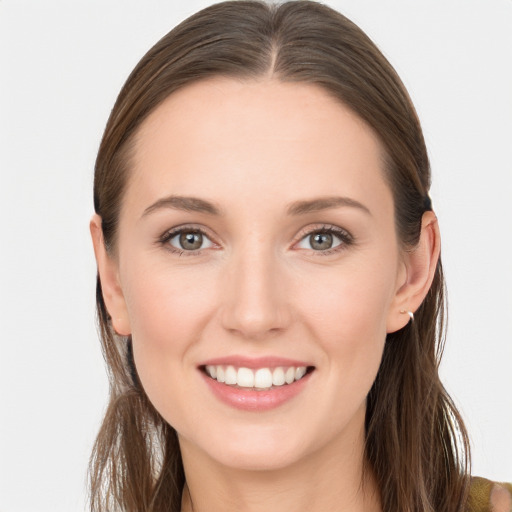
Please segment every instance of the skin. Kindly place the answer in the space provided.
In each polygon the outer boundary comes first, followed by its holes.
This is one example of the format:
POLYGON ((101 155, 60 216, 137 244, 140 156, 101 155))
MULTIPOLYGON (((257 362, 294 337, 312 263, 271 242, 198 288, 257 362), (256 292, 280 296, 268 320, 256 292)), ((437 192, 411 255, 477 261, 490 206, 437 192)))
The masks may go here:
POLYGON ((402 252, 395 230, 392 194, 383 176, 381 144, 370 128, 348 109, 315 85, 283 83, 269 78, 246 82, 218 78, 193 84, 170 96, 146 119, 137 135, 135 154, 120 217, 116 254, 106 254, 101 235, 101 218, 94 216, 90 226, 106 303, 118 334, 132 334, 136 366, 147 395, 160 413, 178 431, 188 486, 182 509, 200 511, 380 511, 378 492, 370 474, 361 491, 366 399, 379 367, 387 333, 404 327, 410 318, 401 311, 418 309, 430 286, 439 252, 439 233, 433 212, 424 214, 420 244, 412 251, 402 252), (301 393, 276 409, 262 412, 236 410, 213 397, 197 367, 206 360, 229 355, 276 356, 304 360, 316 367, 301 393), (180 247, 178 237, 162 243, 162 236, 172 228, 185 225, 206 231, 201 252, 178 255, 169 249, 180 247), (225 213, 221 216, 162 207, 148 208, 169 195, 194 196, 212 202, 225 213), (287 208, 293 201, 341 195, 363 206, 345 205, 299 215, 287 215, 287 208), (332 238, 336 252, 314 249, 310 233, 331 226, 343 229, 351 238, 332 238))

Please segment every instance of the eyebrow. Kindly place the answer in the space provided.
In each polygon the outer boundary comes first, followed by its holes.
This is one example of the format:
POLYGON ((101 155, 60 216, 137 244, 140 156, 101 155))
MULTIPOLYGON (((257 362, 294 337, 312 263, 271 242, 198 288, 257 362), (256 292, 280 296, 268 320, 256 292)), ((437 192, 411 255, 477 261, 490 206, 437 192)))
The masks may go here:
MULTIPOLYGON (((144 210, 142 218, 157 210, 169 208, 184 211, 203 213, 214 216, 223 216, 225 215, 221 208, 213 203, 196 197, 171 195, 160 199, 144 210)), ((372 214, 369 209, 361 203, 351 198, 338 196, 330 196, 326 197, 321 197, 309 200, 300 200, 290 203, 287 208, 287 215, 292 216, 296 216, 341 207, 349 207, 356 208, 370 215, 372 214)))
POLYGON ((156 210, 167 208, 185 211, 204 213, 215 216, 222 216, 223 214, 220 208, 210 202, 196 197, 171 195, 167 197, 160 199, 144 210, 142 217, 146 216, 156 210))
POLYGON ((363 204, 353 199, 347 197, 333 196, 323 197, 308 200, 301 200, 293 202, 288 206, 287 213, 289 215, 301 215, 313 212, 323 211, 323 210, 341 207, 350 207, 359 209, 368 214, 371 215, 370 210, 363 204))

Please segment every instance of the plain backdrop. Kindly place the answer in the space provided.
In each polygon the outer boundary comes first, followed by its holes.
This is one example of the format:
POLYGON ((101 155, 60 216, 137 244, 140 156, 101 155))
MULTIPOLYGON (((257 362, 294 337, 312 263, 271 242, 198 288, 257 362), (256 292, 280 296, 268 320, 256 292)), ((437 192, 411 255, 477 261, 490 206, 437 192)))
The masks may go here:
MULTIPOLYGON (((92 215, 92 176, 95 155, 106 119, 124 79, 147 49, 181 20, 211 2, 200 0, 175 1, 149 0, 0 0, 0 404, 0 512, 69 512, 85 510, 87 461, 106 401, 107 381, 95 326, 94 299, 95 267, 87 223, 92 215)), ((325 2, 350 17, 370 35, 395 67, 408 88, 423 124, 433 170, 433 201, 441 226, 450 308, 448 342, 441 370, 445 383, 465 417, 474 443, 474 473, 498 480, 512 479, 512 0, 333 0, 325 2)))

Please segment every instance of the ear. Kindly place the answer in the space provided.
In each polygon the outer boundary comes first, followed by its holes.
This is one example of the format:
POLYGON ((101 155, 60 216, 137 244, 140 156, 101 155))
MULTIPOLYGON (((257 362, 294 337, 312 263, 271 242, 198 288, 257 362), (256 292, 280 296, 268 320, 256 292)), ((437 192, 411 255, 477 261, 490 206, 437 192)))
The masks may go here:
POLYGON ((131 331, 128 313, 125 300, 119 280, 118 267, 117 261, 107 251, 104 242, 102 228, 102 221, 100 216, 95 213, 90 222, 90 229, 102 292, 106 307, 112 319, 112 324, 116 333, 120 335, 130 335, 131 331))
POLYGON ((435 273, 440 253, 440 236, 437 218, 433 211, 428 211, 423 214, 420 238, 418 244, 413 250, 405 252, 403 258, 403 264, 406 272, 401 272, 401 282, 397 283, 397 290, 388 315, 387 328, 388 333, 394 332, 404 327, 410 320, 409 314, 403 314, 409 311, 414 313, 419 307, 430 289, 435 273))

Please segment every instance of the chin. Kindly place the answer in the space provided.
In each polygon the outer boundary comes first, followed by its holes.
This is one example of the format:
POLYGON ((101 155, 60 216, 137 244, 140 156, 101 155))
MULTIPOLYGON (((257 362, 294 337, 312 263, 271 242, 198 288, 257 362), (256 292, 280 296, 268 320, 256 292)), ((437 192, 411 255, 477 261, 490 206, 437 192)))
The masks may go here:
POLYGON ((294 465, 300 461, 302 454, 296 450, 278 449, 270 449, 263 447, 254 446, 246 449, 229 449, 221 453, 211 454, 224 466, 234 469, 245 471, 279 471, 294 465))
POLYGON ((212 463, 221 465, 228 468, 250 471, 274 471, 286 468, 296 463, 306 455, 308 442, 304 439, 299 439, 290 434, 290 429, 281 427, 258 427, 254 425, 251 427, 225 430, 221 432, 210 431, 206 437, 193 435, 185 437, 179 436, 182 449, 185 454, 189 453, 195 457, 202 452, 212 463))

